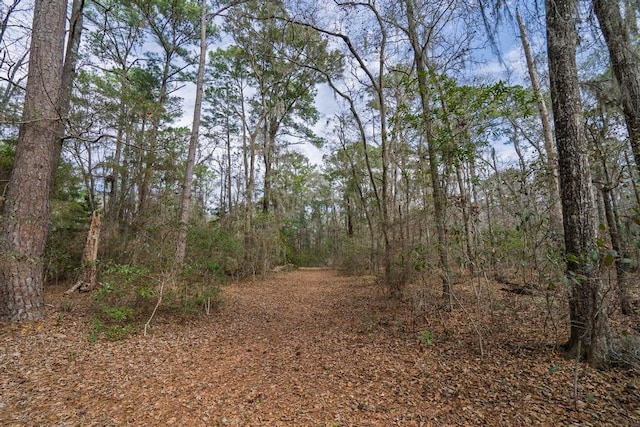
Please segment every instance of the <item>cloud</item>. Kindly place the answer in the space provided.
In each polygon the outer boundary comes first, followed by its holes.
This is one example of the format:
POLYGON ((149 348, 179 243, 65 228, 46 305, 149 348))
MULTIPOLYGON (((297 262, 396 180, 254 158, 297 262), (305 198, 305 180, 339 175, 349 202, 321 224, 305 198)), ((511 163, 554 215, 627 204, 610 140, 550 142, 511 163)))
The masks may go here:
POLYGON ((483 65, 473 70, 473 74, 492 81, 503 80, 507 80, 512 83, 525 83, 528 79, 528 74, 525 55, 520 45, 514 44, 506 52, 502 54, 502 62, 495 58, 487 62, 483 65))

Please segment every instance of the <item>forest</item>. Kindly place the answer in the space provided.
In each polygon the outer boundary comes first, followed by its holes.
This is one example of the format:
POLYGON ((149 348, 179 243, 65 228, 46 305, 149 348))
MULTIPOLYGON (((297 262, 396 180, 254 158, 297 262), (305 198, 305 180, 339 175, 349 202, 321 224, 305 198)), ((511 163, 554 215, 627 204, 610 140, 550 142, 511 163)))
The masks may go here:
POLYGON ((0 362, 0 425, 640 425, 640 51, 639 0, 268 0, 3 0, 0 6, 0 362))

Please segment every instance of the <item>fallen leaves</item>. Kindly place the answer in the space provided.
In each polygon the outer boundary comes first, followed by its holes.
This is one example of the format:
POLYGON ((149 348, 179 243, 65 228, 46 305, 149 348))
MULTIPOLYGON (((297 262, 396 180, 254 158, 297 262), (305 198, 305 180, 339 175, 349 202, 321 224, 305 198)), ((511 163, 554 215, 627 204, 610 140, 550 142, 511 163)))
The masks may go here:
MULTIPOLYGON (((640 385, 637 377, 623 371, 598 372, 580 364, 578 404, 573 405, 573 361, 566 361, 541 338, 539 323, 523 298, 504 293, 506 304, 518 304, 518 321, 511 319, 507 310, 495 314, 499 319, 473 318, 481 327, 485 356, 479 355, 477 332, 469 325, 470 315, 462 310, 430 316, 422 329, 415 331, 407 326, 408 306, 390 303, 375 286, 373 279, 343 277, 330 270, 303 270, 278 274, 271 278, 229 285, 225 290, 225 304, 218 313, 184 322, 159 317, 150 336, 134 335, 123 341, 88 343, 90 316, 79 302, 63 317, 53 308, 44 322, 29 326, 4 325, 0 335, 0 425, 222 425, 226 426, 273 425, 367 426, 490 425, 640 425, 640 385), (422 345, 418 337, 421 331, 428 330, 433 345, 422 345)), ((48 296, 54 303, 62 300, 61 291, 53 289, 48 296)))

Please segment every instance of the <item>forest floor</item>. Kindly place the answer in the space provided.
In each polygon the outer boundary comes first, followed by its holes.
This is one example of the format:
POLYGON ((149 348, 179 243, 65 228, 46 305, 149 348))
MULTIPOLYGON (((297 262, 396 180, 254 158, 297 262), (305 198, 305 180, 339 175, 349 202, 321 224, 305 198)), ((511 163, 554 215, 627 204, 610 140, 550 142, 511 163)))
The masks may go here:
MULTIPOLYGON (((577 425, 640 426, 640 377, 624 368, 602 372, 563 358, 556 344, 566 338, 566 321, 559 314, 564 308, 547 310, 545 298, 501 291, 499 284, 456 284, 459 305, 452 311, 443 310, 435 288, 408 293, 405 302, 391 302, 370 277, 348 277, 331 270, 303 269, 224 286, 224 302, 213 314, 178 320, 165 315, 155 318, 149 335, 135 334, 119 341, 90 341, 91 317, 88 295, 63 296, 63 288, 52 287, 47 290, 48 315, 45 321, 27 325, 0 324, 0 425, 59 426, 179 425, 208 426, 300 426, 577 425)), ((638 317, 617 324, 618 329, 638 325, 638 317)))

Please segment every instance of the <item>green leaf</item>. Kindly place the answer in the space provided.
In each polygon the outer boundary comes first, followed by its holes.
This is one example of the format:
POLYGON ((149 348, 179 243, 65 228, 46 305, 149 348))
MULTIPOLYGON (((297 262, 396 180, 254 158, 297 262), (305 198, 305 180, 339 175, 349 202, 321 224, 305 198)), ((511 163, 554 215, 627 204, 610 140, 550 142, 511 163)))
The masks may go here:
POLYGON ((604 255, 603 260, 603 265, 607 267, 612 266, 615 261, 615 254, 611 252, 613 251, 609 251, 604 255))
POLYGON ((427 344, 427 346, 432 346, 433 344, 433 336, 431 332, 429 331, 424 331, 420 334, 419 339, 419 340, 427 344))
POLYGON ((574 254, 569 253, 565 256, 567 257, 567 261, 573 263, 579 263, 580 261, 579 257, 574 254))

